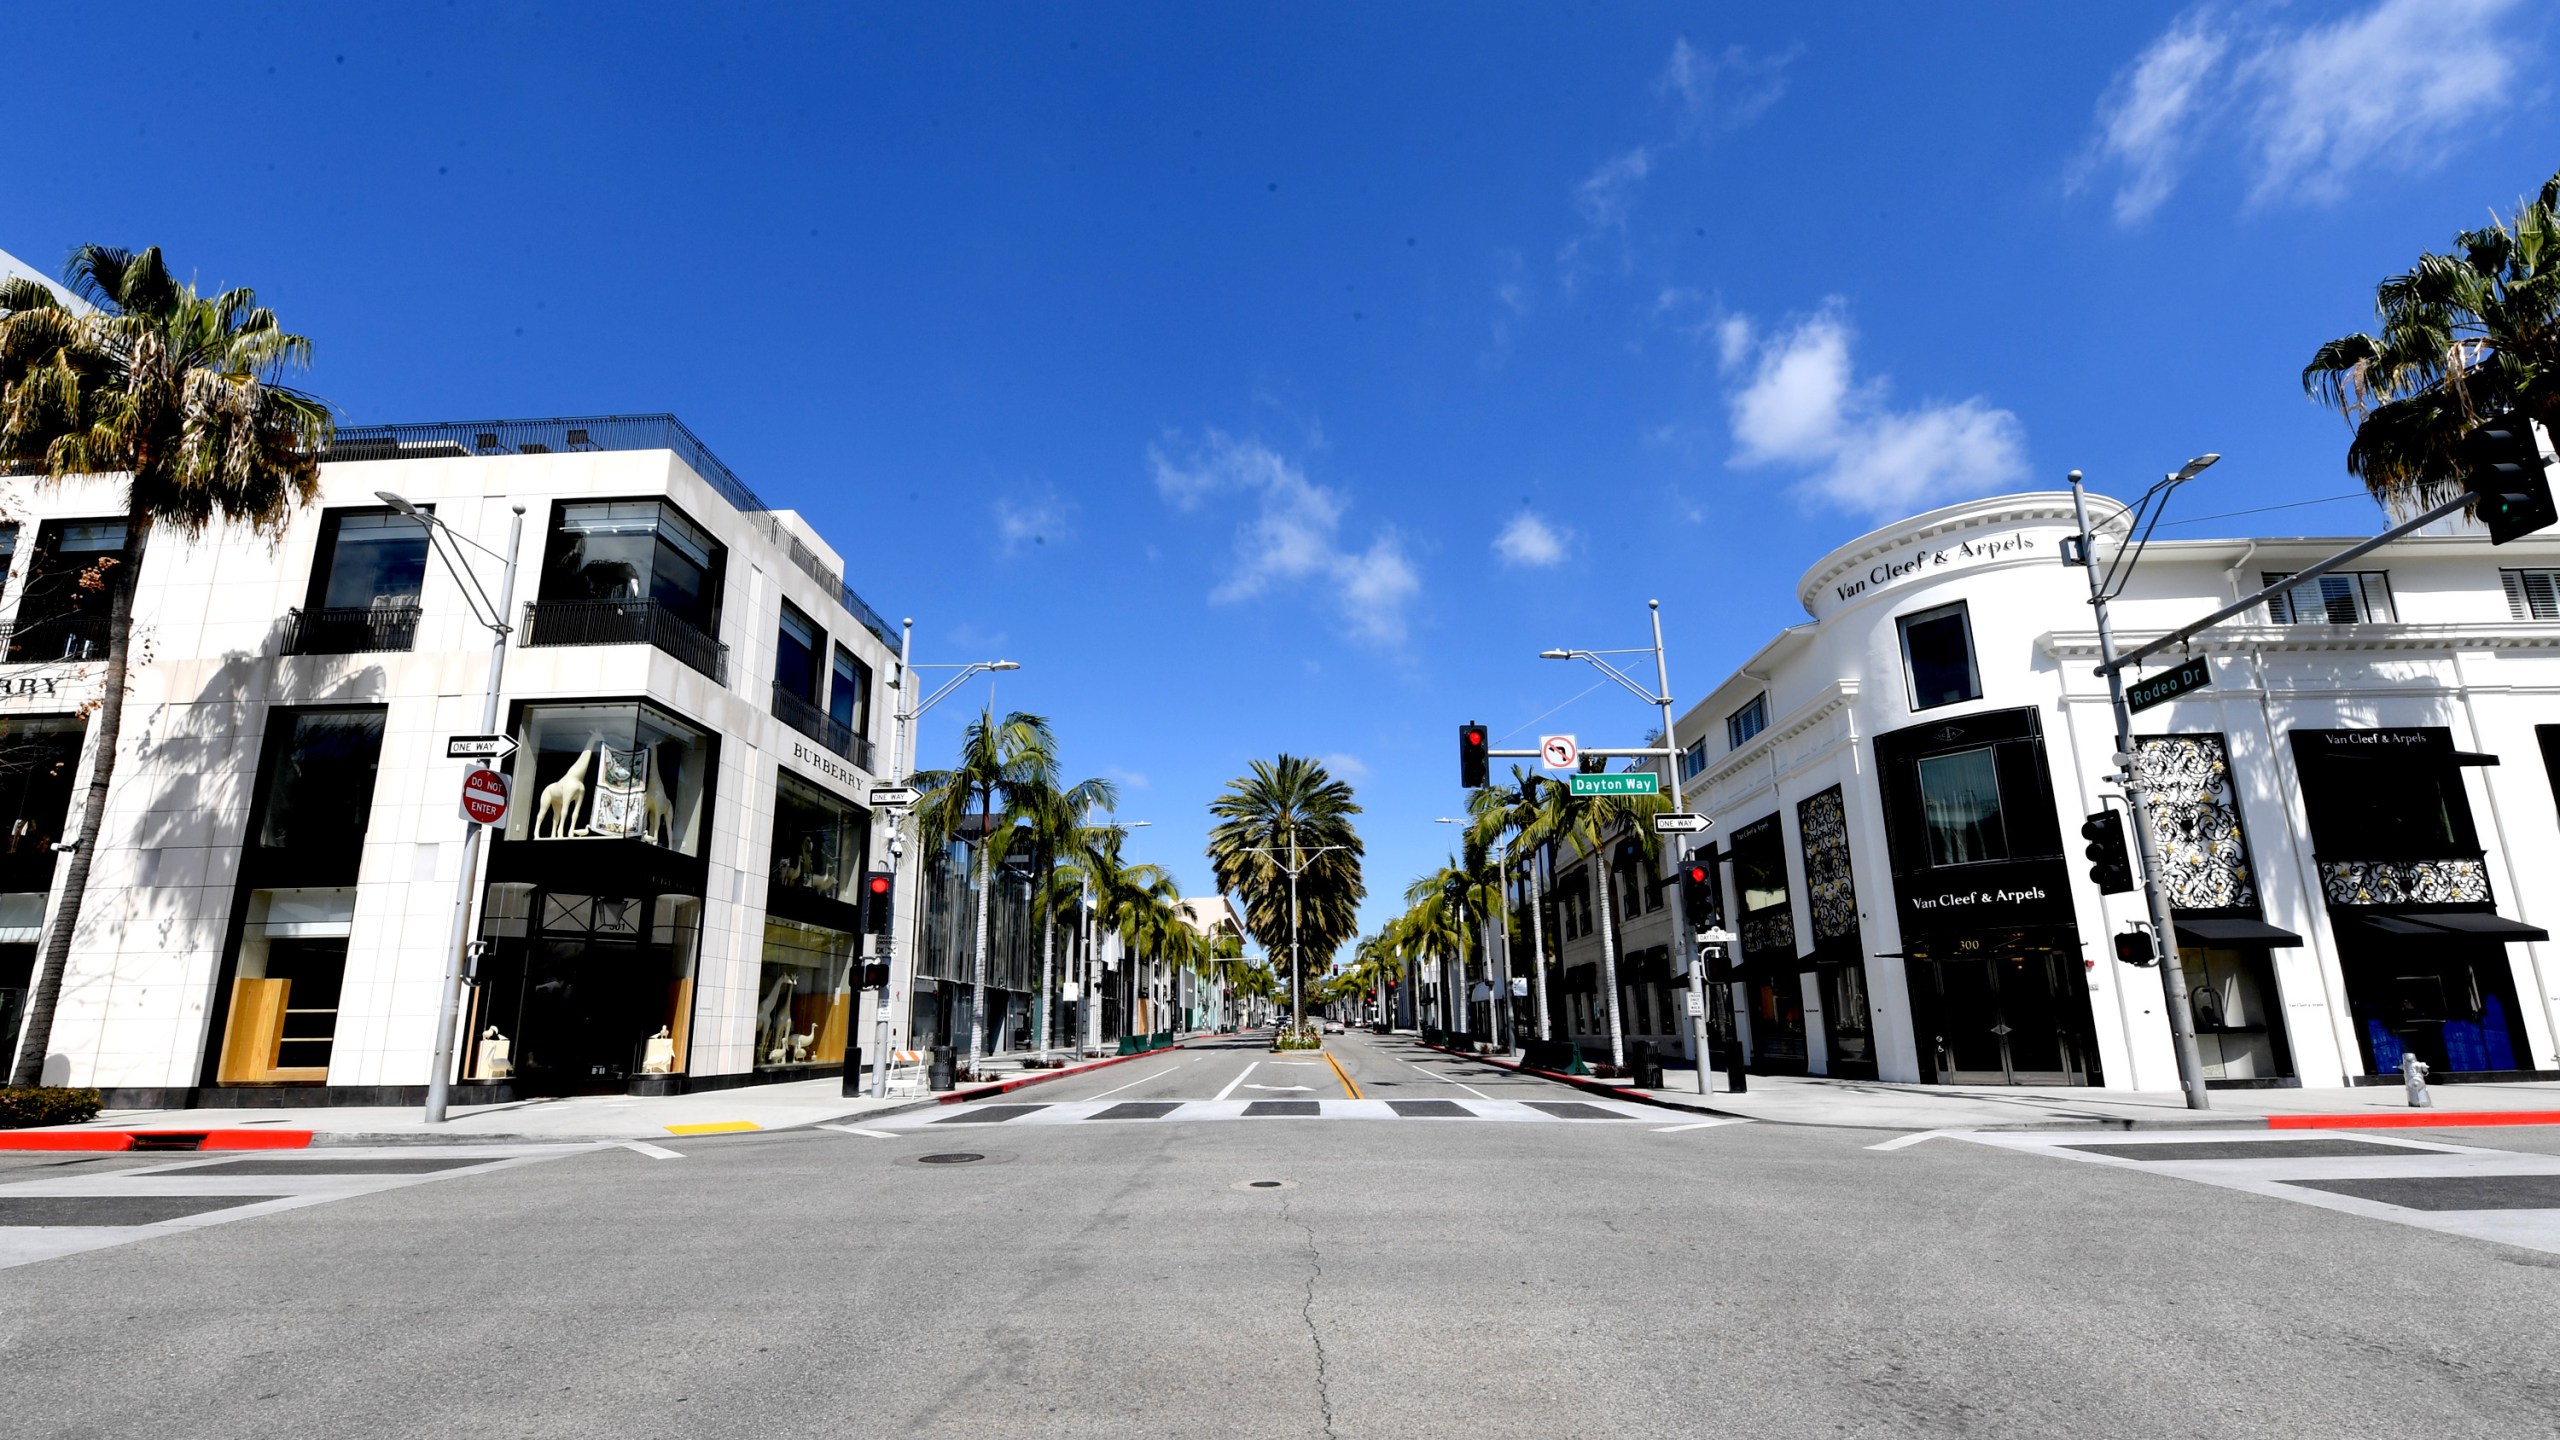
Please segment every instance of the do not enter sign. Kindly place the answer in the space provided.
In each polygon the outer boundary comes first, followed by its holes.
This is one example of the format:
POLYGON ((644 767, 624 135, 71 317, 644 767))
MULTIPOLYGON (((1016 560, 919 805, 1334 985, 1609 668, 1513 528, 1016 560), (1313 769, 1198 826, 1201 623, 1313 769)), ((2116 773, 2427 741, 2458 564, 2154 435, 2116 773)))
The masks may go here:
POLYGON ((462 793, 463 810, 468 818, 480 824, 493 825, 505 820, 509 803, 509 787, 506 777, 498 771, 482 768, 471 771, 465 778, 462 793))

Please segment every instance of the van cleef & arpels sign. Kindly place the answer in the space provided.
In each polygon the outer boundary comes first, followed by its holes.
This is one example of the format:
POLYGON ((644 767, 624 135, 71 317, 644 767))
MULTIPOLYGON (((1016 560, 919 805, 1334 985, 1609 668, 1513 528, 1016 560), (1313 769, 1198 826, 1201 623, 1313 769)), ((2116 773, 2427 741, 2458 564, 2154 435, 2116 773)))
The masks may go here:
POLYGON ((1952 567, 1983 563, 2004 558, 2020 558, 2044 548, 2044 542, 2029 532, 2015 531, 2004 535, 1963 540, 1942 546, 1919 546, 1901 556, 1878 561, 1862 577, 1834 583, 1836 599, 1843 602, 1917 575, 1952 567))

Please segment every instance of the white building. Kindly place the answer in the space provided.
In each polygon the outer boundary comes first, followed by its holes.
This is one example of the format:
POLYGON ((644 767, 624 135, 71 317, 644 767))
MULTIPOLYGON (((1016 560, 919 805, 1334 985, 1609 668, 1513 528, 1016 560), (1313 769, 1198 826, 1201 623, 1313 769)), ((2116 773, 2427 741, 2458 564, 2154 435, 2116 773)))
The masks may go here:
MULTIPOLYGON (((494 596, 513 505, 525 513, 499 723, 521 746, 506 762, 514 806, 484 849, 475 925, 490 946, 468 995, 457 1101, 592 1089, 656 1092, 828 1075, 871 1043, 856 896, 876 843, 865 801, 887 730, 895 636, 842 580, 842 560, 793 513, 767 509, 672 416, 343 429, 310 506, 275 545, 236 531, 154 538, 137 574, 135 664, 116 779, 51 1038, 48 1081, 104 1087, 112 1104, 396 1102, 424 1093, 458 878, 462 762, 446 759, 446 737, 479 731, 490 640, 417 523, 376 496, 393 491, 473 543, 455 551, 494 596)), ((0 884, 0 1030, 13 1038, 41 927, 60 897, 52 839, 78 830, 69 812, 102 664, 105 592, 81 584, 124 547, 120 483, 7 481, 0 616, 0 807, 13 807, 0 884)))
MULTIPOLYGON (((1798 587, 1809 621, 1781 631, 1677 721, 1689 808, 1711 814, 1723 923, 1740 936, 1735 1002, 1755 1068, 1903 1081, 2069 1083, 2166 1090, 2178 1084, 2158 971, 2119 961, 2113 936, 2148 922, 2140 893, 2100 894, 2083 853, 2083 817, 2121 803, 2112 783, 2113 727, 2083 570, 2062 562, 2073 509, 2068 492, 2004 496, 1939 509, 1857 538, 1814 563, 1798 587)), ((2208 1078, 2217 1086, 2392 1081, 2405 1050, 2450 1076, 2559 1072, 2546 927, 2560 912, 2560 702, 2560 533, 2500 546, 2460 529, 2403 540, 2194 641, 2212 682, 2134 717, 2141 756, 2164 801, 2155 820, 2208 1078)), ((2174 629, 2355 542, 2350 538, 2155 541, 2112 612, 2124 648, 2174 629)), ((1621 857, 1621 1000, 1629 1034, 1677 1044, 1666 910, 1648 869, 1621 857)), ((1578 1039, 1606 1043, 1587 881, 1577 869, 1562 884, 1564 1013, 1578 1039)), ((2121 524, 2122 505, 2092 497, 2093 522, 2121 524)))

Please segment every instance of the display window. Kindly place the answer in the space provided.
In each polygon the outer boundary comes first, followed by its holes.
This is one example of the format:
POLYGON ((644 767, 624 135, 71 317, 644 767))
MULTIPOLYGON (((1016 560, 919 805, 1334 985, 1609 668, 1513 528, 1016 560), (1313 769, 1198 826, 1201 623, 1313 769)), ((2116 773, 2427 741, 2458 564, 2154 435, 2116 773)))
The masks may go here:
POLYGON ((623 703, 526 706, 519 728, 520 744, 510 777, 513 795, 506 831, 508 841, 636 840, 690 856, 699 856, 708 823, 706 793, 713 756, 706 732, 647 704, 623 703))
POLYGON ((319 1084, 326 1081, 331 1060, 355 900, 353 887, 252 890, 248 899, 217 1064, 216 1082, 224 1085, 319 1084))
POLYGON ((658 499, 562 503, 557 509, 549 543, 543 587, 543 600, 649 600, 707 634, 716 634, 723 549, 676 507, 658 499))
POLYGON ((770 879, 777 886, 848 904, 859 903, 859 881, 869 854, 869 815, 864 809, 784 772, 777 779, 770 879))
POLYGON ((529 886, 492 884, 483 906, 481 934, 491 942, 475 992, 464 1074, 472 1082, 515 1082, 526 1094, 613 1090, 636 1078, 683 1074, 687 1066, 703 901, 689 895, 616 896, 548 891, 529 886))
POLYGON ((841 1065, 844 1061, 855 1010, 853 984, 859 949, 858 935, 769 917, 765 923, 753 1059, 758 1071, 841 1065))
POLYGON ((379 708, 278 711, 271 720, 270 749, 256 843, 260 849, 309 856, 347 857, 360 850, 367 827, 384 734, 385 712, 379 708))

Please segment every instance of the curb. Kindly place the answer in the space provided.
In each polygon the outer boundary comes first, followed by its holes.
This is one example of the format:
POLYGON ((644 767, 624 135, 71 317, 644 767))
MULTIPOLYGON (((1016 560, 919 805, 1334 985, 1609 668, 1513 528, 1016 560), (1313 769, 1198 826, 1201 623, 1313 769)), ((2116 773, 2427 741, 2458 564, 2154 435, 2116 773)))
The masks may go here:
MULTIPOLYGON (((1091 1063, 1036 1073, 966 1091, 957 1091, 935 1098, 929 1103, 946 1104, 965 1103, 1018 1090, 1029 1086, 1083 1074, 1180 1049, 1191 1041, 1176 1041, 1162 1049, 1106 1058, 1091 1063)), ((872 1111, 863 1113, 873 1115, 893 1112, 872 1111)))
POLYGON ((2514 1111, 2412 1111, 2341 1115, 2290 1115, 2266 1117, 2266 1128, 2278 1130, 2333 1129, 2449 1128, 2484 1126, 2560 1125, 2560 1110, 2514 1111))
POLYGON ((0 1151, 39 1152, 170 1152, 282 1150, 309 1148, 315 1140, 313 1130, 210 1129, 206 1130, 32 1130, 0 1132, 0 1151))

